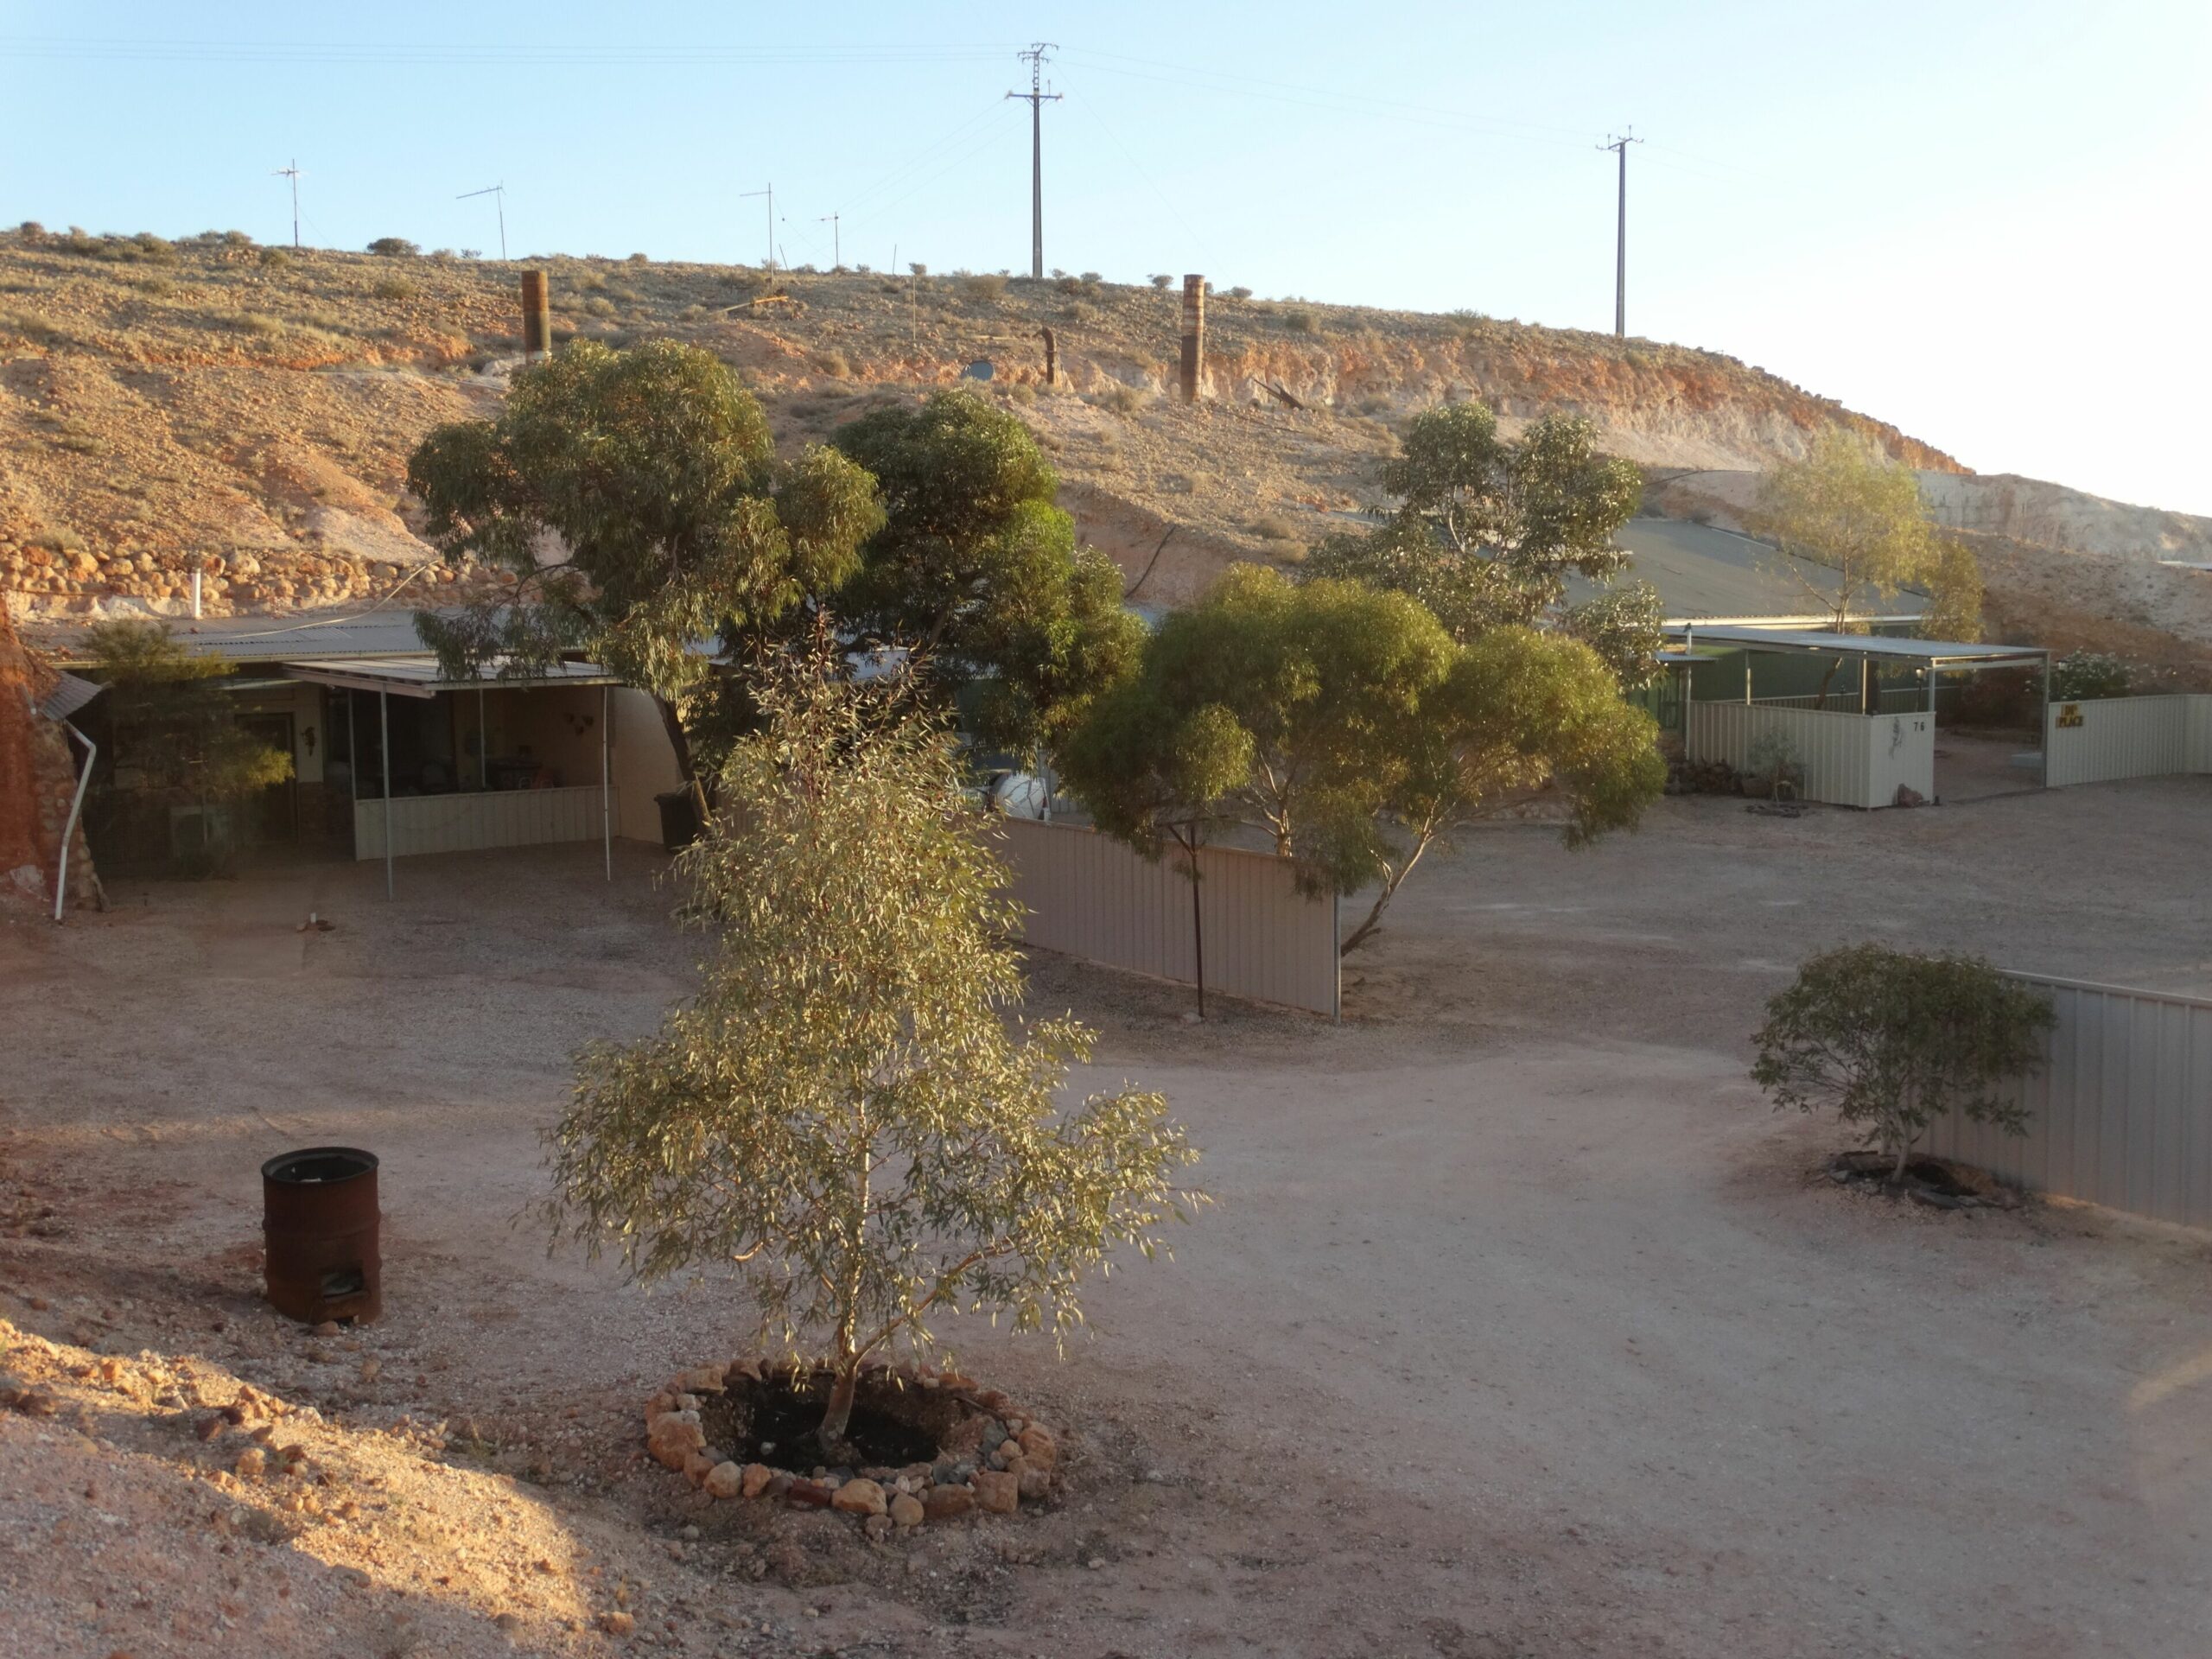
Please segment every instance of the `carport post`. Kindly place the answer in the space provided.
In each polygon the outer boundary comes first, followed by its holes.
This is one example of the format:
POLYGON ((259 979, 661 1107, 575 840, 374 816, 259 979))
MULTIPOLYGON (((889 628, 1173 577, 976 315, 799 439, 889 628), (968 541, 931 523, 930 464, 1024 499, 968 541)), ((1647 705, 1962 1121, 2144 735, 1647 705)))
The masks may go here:
POLYGON ((2042 675, 2042 719, 2039 746, 2041 759, 2040 772, 2043 786, 2050 787, 2050 707, 2051 659, 2050 651, 2046 648, 2043 654, 2044 665, 2042 675))
POLYGON ((391 766, 388 714, 388 691, 379 690, 380 746, 384 790, 383 818, 388 900, 394 897, 391 766))
POLYGON ((609 790, 609 761, 610 735, 608 725, 609 692, 603 684, 601 713, 600 719, 602 735, 601 747, 603 841, 607 880, 612 881, 611 822, 611 798, 609 790))

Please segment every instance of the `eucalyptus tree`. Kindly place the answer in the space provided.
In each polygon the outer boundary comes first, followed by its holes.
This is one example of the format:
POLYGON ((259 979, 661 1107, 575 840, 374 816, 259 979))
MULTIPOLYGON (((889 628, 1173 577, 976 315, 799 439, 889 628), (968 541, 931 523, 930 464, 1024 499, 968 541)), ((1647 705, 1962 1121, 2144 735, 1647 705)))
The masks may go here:
POLYGON ((573 1102, 551 1135, 556 1231, 614 1249, 641 1279, 706 1269, 735 1275, 757 1308, 761 1337, 798 1356, 823 1340, 834 1380, 818 1437, 826 1452, 843 1438, 862 1366, 886 1351, 931 1349, 939 1315, 981 1314, 1063 1338, 1081 1320, 1080 1281, 1122 1245, 1152 1256, 1166 1225, 1205 1200, 1180 1179, 1198 1157, 1158 1093, 1127 1087, 1063 1105, 1059 1090, 1092 1037, 1070 1018, 1028 1025, 1012 1016, 1023 988, 1018 958, 1001 943, 1018 917, 945 728, 902 679, 853 683, 825 639, 796 667, 754 677, 761 727, 734 742, 720 777, 722 824, 683 856, 713 931, 697 994, 671 1010, 655 1035, 582 1051, 573 1102))

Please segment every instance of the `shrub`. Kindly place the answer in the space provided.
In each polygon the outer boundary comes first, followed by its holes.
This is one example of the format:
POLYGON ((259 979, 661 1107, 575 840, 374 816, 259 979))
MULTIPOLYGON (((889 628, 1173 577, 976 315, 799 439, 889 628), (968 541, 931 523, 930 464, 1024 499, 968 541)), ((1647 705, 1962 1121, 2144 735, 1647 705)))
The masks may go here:
POLYGON ((2053 702, 2077 702, 2126 696, 2132 683, 2131 670, 2115 655, 2085 649, 2072 652, 2052 664, 2050 671, 2050 697, 2053 702))
POLYGON ((1280 515, 1265 515, 1253 520, 1251 526, 1253 533, 1263 539, 1272 541, 1293 541, 1298 539, 1298 527, 1287 518, 1280 515))
POLYGON ((1153 273, 1147 279, 1156 290, 1165 291, 1172 286, 1174 281, 1173 276, 1169 273, 1153 273))
POLYGON ((1141 410, 1149 401, 1148 394, 1138 387, 1117 382, 1090 400, 1119 415, 1128 416, 1141 410))
POLYGON ((849 359, 840 352, 834 350, 823 350, 814 353, 811 359, 812 365, 819 373, 830 378, 841 379, 850 378, 853 369, 849 359))
POLYGON ((1225 297, 1233 301, 1243 302, 1251 300, 1254 291, 1249 287, 1241 285, 1230 288, 1224 291, 1225 297))
POLYGON ((247 233, 238 230, 232 230, 221 233, 221 240, 224 245, 233 248, 251 247, 254 245, 253 238, 247 233))
POLYGON ((1319 321, 1313 312, 1299 307, 1284 312, 1281 316, 1283 326, 1290 332, 1310 334, 1319 333, 1319 321))
POLYGON ((372 293, 376 298, 390 301, 402 301, 416 297, 419 292, 417 285, 407 277, 395 276, 381 278, 373 285, 372 293))
POLYGON ((1999 1091, 2003 1083, 2034 1070, 2043 1054, 2041 1035, 2056 1022, 2047 996, 2031 986, 2003 976, 1981 957, 1923 955, 1870 944, 1830 950, 1807 960, 1793 984, 1768 1001, 1765 1023, 1752 1038, 1758 1053, 1751 1075, 1771 1096, 1776 1109, 1834 1109, 1844 1122, 1859 1126, 1892 1167, 1892 1179, 1902 1178, 1912 1147, 1930 1123, 1955 1111, 2012 1135, 2025 1133, 2025 1108, 1999 1091))
POLYGON ((1080 282, 1087 287, 1096 288, 1102 284, 1104 280, 1101 273, 1095 271, 1086 271, 1081 274, 1080 282))
POLYGON ((1802 758, 1796 746, 1786 733, 1777 730, 1764 733, 1749 745, 1745 757, 1745 774, 1764 785, 1766 792, 1771 792, 1775 786, 1784 782, 1796 783, 1802 777, 1802 758))
POLYGON ((626 263, 632 266, 647 266, 651 262, 648 255, 641 251, 635 251, 627 257, 626 263))
POLYGON ((916 278, 925 277, 929 275, 928 265, 920 262, 910 262, 909 268, 910 274, 916 278))
POLYGON ((611 299, 601 295, 595 296, 587 302, 583 308, 591 315, 602 318, 613 317, 617 312, 617 308, 611 299))
POLYGON ((1007 286, 1007 276, 996 273, 963 273, 957 279, 960 293, 972 300, 994 300, 1002 297, 1007 286))
POLYGON ((260 250, 257 261, 263 267, 279 268, 288 266, 293 263, 292 255, 283 248, 266 247, 260 250))
POLYGON ((1063 294, 1073 296, 1082 292, 1084 285, 1078 279, 1062 274, 1056 276, 1054 284, 1057 289, 1063 294))
POLYGON ((410 257, 419 255, 420 250, 417 245, 404 238, 388 236, 378 238, 368 245, 367 251, 372 255, 397 257, 410 257))
POLYGON ((37 221, 27 219, 22 222, 17 228, 17 235, 26 243, 37 243, 44 238, 46 233, 43 225, 37 221))

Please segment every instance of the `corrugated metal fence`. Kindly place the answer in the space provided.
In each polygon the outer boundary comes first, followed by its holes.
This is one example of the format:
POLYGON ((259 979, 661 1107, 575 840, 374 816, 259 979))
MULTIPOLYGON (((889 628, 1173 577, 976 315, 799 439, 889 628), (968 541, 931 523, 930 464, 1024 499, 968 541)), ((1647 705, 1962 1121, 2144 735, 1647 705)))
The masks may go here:
POLYGON ((1685 753, 1692 761, 1719 760, 1745 771, 1751 746, 1765 734, 1778 733, 1789 741, 1805 769, 1803 797, 1809 800, 1867 809, 1893 805, 1900 784, 1930 799, 1934 794, 1934 720, 1925 712, 1875 715, 1713 702, 1692 704, 1685 753))
POLYGON ((2140 777, 2212 772, 2212 696, 2199 694, 2117 698, 2052 704, 2047 723, 2048 781, 2054 785, 2078 785, 2140 777))
POLYGON ((2041 1072, 2015 1085, 2028 1112, 2027 1134, 2020 1138, 1953 1116, 1931 1128, 1926 1149, 2036 1190, 2091 1202, 2150 1218, 2196 1227, 2212 1227, 2212 1001, 2018 974, 2010 976, 2049 988, 2056 1016, 2041 1072))
MULTIPOLYGON (((1111 838, 1081 826, 1007 818, 1001 852, 1014 875, 1009 892, 1027 911, 1026 944, 1166 980, 1195 982, 1191 886, 1176 852, 1154 864, 1111 838)), ((1297 893, 1287 860, 1227 848, 1201 851, 1198 889, 1207 987, 1222 994, 1335 1015, 1339 1012, 1337 904, 1333 898, 1313 899, 1297 893)))

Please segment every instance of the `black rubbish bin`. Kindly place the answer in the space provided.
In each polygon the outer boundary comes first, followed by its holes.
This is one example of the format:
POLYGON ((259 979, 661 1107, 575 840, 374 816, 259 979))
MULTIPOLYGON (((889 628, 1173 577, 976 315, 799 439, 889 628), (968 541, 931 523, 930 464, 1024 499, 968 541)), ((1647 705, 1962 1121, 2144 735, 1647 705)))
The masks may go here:
POLYGON ((686 789, 656 795, 655 798, 659 810, 664 849, 671 853, 677 852, 691 843, 697 837, 699 824, 696 800, 693 791, 686 789))

